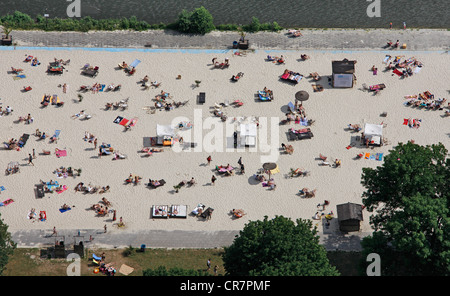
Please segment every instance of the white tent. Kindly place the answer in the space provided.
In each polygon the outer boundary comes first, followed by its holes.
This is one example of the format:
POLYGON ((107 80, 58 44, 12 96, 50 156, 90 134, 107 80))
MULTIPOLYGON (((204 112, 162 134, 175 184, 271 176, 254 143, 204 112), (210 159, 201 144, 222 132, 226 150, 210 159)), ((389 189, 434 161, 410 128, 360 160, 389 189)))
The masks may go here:
POLYGON ((381 145, 382 141, 382 139, 383 125, 370 124, 366 123, 365 126, 364 132, 364 136, 368 139, 370 144, 379 145, 381 145))
POLYGON ((169 125, 161 125, 157 124, 157 132, 156 130, 157 136, 157 144, 162 145, 172 145, 173 143, 173 138, 175 135, 174 128, 169 125))
POLYGON ((257 129, 257 125, 254 123, 249 123, 247 124, 242 124, 241 123, 240 128, 241 146, 255 146, 256 144, 257 129))

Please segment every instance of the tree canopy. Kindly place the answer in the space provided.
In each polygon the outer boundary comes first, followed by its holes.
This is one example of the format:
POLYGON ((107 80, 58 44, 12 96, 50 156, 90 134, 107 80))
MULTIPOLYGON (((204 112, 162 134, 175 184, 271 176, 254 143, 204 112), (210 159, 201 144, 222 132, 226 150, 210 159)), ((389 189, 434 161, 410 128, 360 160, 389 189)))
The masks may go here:
POLYGON ((328 260, 325 248, 319 244, 319 239, 316 228, 312 229, 312 222, 309 220, 297 219, 296 223, 289 218, 278 216, 269 220, 267 215, 263 221, 250 221, 235 239, 232 245, 224 249, 223 261, 225 270, 227 275, 236 276, 334 276, 339 274, 335 267, 331 266, 328 260))
POLYGON ((4 269, 8 262, 9 256, 13 254, 14 249, 16 248, 16 244, 12 241, 11 236, 11 235, 8 231, 8 225, 3 222, 3 218, 2 220, 0 214, 0 274, 1 276, 4 270, 4 269))
POLYGON ((363 239, 362 245, 365 253, 379 253, 381 260, 381 275, 450 275, 450 220, 449 216, 450 178, 450 159, 446 159, 447 151, 443 144, 422 146, 409 142, 407 144, 399 143, 385 158, 383 165, 376 168, 363 168, 362 183, 366 190, 363 194, 363 203, 369 212, 375 213, 370 217, 370 222, 374 230, 373 234, 363 239))
POLYGON ((177 25, 177 29, 182 32, 188 33, 199 34, 205 34, 210 32, 215 29, 213 22, 213 18, 209 11, 202 6, 200 8, 196 8, 191 12, 184 10, 179 14, 178 19, 176 23, 177 25))

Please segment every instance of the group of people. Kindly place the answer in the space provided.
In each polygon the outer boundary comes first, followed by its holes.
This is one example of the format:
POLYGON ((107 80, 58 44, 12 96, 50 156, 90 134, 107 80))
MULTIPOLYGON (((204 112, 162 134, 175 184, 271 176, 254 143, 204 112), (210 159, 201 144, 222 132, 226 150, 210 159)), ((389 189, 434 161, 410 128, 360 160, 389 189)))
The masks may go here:
POLYGON ((3 110, 2 106, 0 106, 0 117, 4 115, 8 115, 12 113, 13 111, 11 107, 9 106, 8 106, 4 109, 3 110))

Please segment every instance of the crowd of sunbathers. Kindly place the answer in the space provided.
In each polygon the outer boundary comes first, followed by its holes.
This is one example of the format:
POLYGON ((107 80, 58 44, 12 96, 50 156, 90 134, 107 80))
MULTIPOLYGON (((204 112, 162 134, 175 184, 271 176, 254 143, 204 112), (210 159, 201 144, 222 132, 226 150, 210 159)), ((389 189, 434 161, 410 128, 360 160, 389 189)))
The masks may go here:
POLYGON ((99 83, 94 83, 91 87, 84 85, 80 86, 80 87, 79 91, 82 92, 90 91, 93 93, 97 93, 104 90, 104 89, 108 91, 118 91, 122 88, 121 84, 115 85, 117 84, 112 83, 107 86, 103 85, 99 83))
POLYGON ((86 187, 85 184, 82 182, 81 182, 77 184, 75 188, 74 187, 75 192, 94 193, 98 192, 98 193, 102 194, 103 193, 109 192, 110 188, 110 186, 104 186, 101 188, 98 186, 92 186, 90 182, 86 187))
MULTIPOLYGON (((404 98, 408 99, 404 104, 407 106, 411 106, 415 107, 424 108, 428 110, 443 110, 445 106, 445 104, 447 100, 445 98, 441 98, 435 99, 435 96, 428 91, 424 91, 426 92, 420 93, 417 97, 416 95, 412 96, 407 96, 404 98)), ((446 110, 444 115, 448 115, 449 112, 446 110)), ((447 107, 450 108, 450 102, 447 107)))

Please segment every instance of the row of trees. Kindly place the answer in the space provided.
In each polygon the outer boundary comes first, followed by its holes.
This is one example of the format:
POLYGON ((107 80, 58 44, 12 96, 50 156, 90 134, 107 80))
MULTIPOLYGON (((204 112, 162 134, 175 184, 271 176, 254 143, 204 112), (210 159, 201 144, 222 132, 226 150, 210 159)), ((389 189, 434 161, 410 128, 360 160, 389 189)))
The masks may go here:
POLYGON ((12 14, 8 14, 0 17, 0 24, 5 27, 23 30, 65 31, 73 31, 86 32, 92 30, 104 31, 125 30, 129 30, 142 31, 154 29, 168 29, 177 30, 184 33, 201 34, 205 34, 214 30, 231 31, 237 31, 242 30, 247 32, 270 31, 278 31, 282 29, 276 22, 260 24, 258 18, 253 17, 251 23, 240 27, 234 24, 228 24, 214 25, 212 15, 203 6, 190 12, 185 10, 180 13, 177 19, 174 23, 166 24, 150 24, 144 21, 140 21, 134 16, 128 18, 124 17, 119 19, 95 19, 89 16, 81 18, 49 18, 39 15, 34 19, 22 12, 16 11, 12 14))

